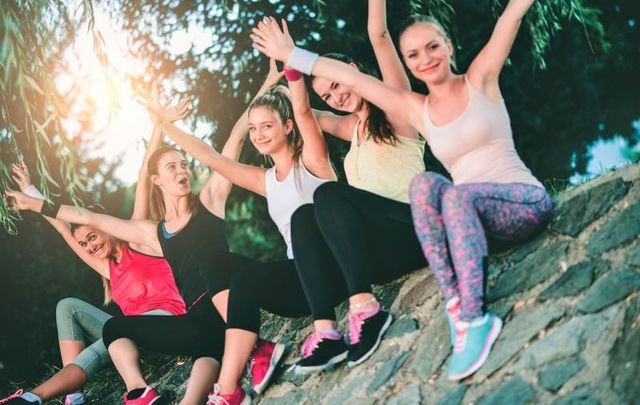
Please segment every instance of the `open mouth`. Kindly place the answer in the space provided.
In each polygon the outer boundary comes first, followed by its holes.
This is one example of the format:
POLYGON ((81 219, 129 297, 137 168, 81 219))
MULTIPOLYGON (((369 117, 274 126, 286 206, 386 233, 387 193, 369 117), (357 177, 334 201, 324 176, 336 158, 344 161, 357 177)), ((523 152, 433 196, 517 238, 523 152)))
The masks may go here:
POLYGON ((188 178, 186 177, 182 178, 177 182, 181 185, 183 185, 183 186, 188 184, 188 178))
POLYGON ((95 255, 102 251, 104 247, 104 244, 102 244, 94 247, 94 248, 91 252, 92 255, 95 255))

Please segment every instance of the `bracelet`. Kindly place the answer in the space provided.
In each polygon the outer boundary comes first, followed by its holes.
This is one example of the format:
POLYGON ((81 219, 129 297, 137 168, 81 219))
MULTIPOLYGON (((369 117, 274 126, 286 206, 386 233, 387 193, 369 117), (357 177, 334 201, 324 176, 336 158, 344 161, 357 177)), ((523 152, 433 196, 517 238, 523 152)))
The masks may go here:
POLYGON ((45 201, 42 208, 41 213, 42 215, 56 219, 54 218, 56 218, 61 206, 61 204, 56 201, 52 201, 50 204, 45 201))
POLYGON ((23 192, 27 195, 33 198, 44 200, 45 198, 43 194, 33 185, 31 185, 23 192))
POLYGON ((294 46, 294 47, 287 61, 286 65, 301 72, 305 74, 310 75, 319 57, 318 53, 314 53, 304 49, 294 46))
POLYGON ((304 74, 297 70, 289 67, 285 67, 284 70, 284 74, 287 80, 287 81, 292 82, 297 81, 302 78, 304 74))

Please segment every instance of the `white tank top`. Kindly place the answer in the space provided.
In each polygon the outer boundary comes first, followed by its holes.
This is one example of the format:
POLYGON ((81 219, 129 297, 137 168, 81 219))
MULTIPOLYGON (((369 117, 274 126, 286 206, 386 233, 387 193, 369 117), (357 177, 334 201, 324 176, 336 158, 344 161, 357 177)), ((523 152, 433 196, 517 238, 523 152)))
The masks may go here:
POLYGON ((503 100, 495 102, 473 88, 465 75, 464 79, 468 94, 468 103, 462 114, 449 123, 439 126, 434 125, 430 118, 427 99, 425 100, 424 115, 424 122, 427 130, 426 139, 434 155, 445 167, 450 174, 454 184, 490 182, 495 183, 523 183, 543 187, 521 160, 515 149, 509 116, 503 100))
POLYGON ((268 169, 265 174, 266 197, 270 216, 277 226, 285 241, 287 248, 287 258, 292 259, 293 257, 290 226, 292 215, 301 205, 313 203, 313 194, 318 187, 329 180, 321 179, 310 173, 300 160, 299 164, 293 166, 286 177, 283 181, 277 181, 275 167, 268 169))

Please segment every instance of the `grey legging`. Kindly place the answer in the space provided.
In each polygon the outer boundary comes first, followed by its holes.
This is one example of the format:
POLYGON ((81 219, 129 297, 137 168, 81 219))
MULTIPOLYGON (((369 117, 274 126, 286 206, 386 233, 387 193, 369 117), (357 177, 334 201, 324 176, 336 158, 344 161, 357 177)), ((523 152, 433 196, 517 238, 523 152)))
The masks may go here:
MULTIPOLYGON (((104 325, 112 316, 98 308, 86 302, 76 298, 64 298, 58 302, 56 309, 56 321, 59 340, 73 340, 91 342, 71 363, 81 367, 90 379, 98 370, 110 362, 109 354, 102 340, 102 330, 104 325)), ((143 313, 147 315, 173 315, 166 310, 153 310, 143 313)))

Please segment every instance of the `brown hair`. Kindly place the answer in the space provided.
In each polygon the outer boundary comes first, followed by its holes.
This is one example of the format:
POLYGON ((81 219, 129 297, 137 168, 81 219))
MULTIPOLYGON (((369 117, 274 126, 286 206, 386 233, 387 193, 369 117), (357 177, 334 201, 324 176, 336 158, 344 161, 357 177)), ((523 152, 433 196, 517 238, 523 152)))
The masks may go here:
POLYGON ((287 143, 293 152, 293 160, 296 167, 302 153, 303 141, 296 124, 294 118, 293 108, 288 87, 277 85, 272 88, 263 94, 255 98, 250 105, 248 113, 250 114, 253 109, 260 107, 266 107, 278 116, 284 125, 290 119, 293 123, 293 128, 290 134, 287 135, 287 143))
MULTIPOLYGON (((159 187, 151 182, 150 203, 151 219, 155 221, 159 221, 163 219, 166 214, 166 209, 162 192, 159 187)), ((165 154, 171 152, 182 153, 175 148, 168 146, 162 146, 151 155, 148 161, 147 167, 149 175, 158 175, 159 163, 160 158, 165 154)), ((199 201, 198 196, 191 192, 189 196, 188 211, 190 213, 196 213, 199 201)))
POLYGON ((437 19, 432 16, 412 15, 406 19, 401 26, 401 27, 398 39, 400 40, 404 33, 411 27, 415 25, 420 23, 424 23, 428 24, 434 28, 445 40, 447 42, 452 45, 453 52, 450 58, 450 64, 454 70, 457 70, 457 67, 455 59, 455 48, 452 41, 450 36, 447 31, 441 23, 437 19))
MULTIPOLYGON (((382 110, 375 105, 367 101, 364 101, 368 103, 369 113, 367 118, 363 125, 365 125, 368 133, 376 143, 386 143, 391 145, 395 145, 398 139, 393 127, 382 110)), ((328 53, 323 55, 323 56, 349 64, 353 64, 362 72, 370 75, 379 78, 377 74, 373 70, 368 68, 347 55, 339 53, 328 53)))

